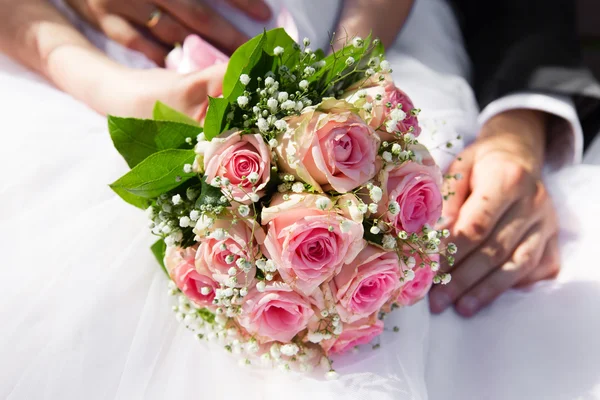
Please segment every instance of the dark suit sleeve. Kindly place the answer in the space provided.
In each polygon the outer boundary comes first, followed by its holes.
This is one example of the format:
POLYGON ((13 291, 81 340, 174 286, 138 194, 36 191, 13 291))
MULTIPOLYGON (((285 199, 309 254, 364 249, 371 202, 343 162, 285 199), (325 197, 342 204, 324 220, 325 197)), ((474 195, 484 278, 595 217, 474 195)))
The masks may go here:
POLYGON ((600 128, 600 87, 591 74, 583 65, 581 51, 576 32, 575 0, 456 0, 455 5, 465 40, 466 47, 473 64, 473 86, 481 108, 491 102, 508 94, 520 91, 533 91, 568 95, 573 97, 584 131, 586 142, 590 141, 600 128))

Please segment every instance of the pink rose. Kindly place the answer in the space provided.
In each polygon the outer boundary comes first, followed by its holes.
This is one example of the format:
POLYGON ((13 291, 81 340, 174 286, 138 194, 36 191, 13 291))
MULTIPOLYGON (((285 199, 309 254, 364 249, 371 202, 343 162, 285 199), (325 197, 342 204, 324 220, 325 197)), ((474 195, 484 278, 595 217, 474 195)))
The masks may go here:
POLYGON ((390 113, 400 105, 402 111, 406 114, 405 118, 397 123, 395 130, 404 134, 410 132, 416 137, 420 135, 421 130, 413 103, 406 93, 396 87, 390 76, 386 74, 384 81, 379 81, 379 74, 365 83, 362 84, 360 88, 355 87, 345 93, 343 96, 348 102, 363 109, 361 114, 371 127, 377 130, 381 140, 388 141, 396 140, 395 136, 387 131, 385 123, 390 116, 390 113), (364 109, 366 103, 372 104, 372 109, 370 112, 364 109), (392 107, 387 107, 389 102, 392 107))
MULTIPOLYGON (((407 306, 415 304, 427 294, 432 285, 434 274, 427 262, 424 266, 419 265, 424 261, 417 255, 414 255, 416 262, 414 269, 413 267, 414 277, 412 280, 407 282, 400 288, 396 302, 401 305, 407 306)), ((430 261, 434 261, 439 262, 439 255, 433 254, 429 255, 430 261)))
POLYGON ((277 341, 288 342, 292 340, 294 336, 306 328, 309 320, 314 313, 308 300, 284 283, 277 282, 267 285, 264 291, 260 292, 255 288, 248 293, 242 306, 242 312, 238 319, 239 324, 243 327, 252 335, 256 335, 261 342, 277 341))
POLYGON ((275 263, 283 280, 299 291, 308 296, 322 283, 328 280, 338 273, 344 264, 351 262, 364 247, 362 224, 339 214, 329 198, 323 195, 311 195, 291 194, 289 200, 283 201, 282 195, 275 195, 269 207, 262 210, 262 224, 268 227, 264 246, 266 252, 275 263), (318 205, 325 206, 320 209, 318 205))
POLYGON ((366 317, 380 310, 400 285, 400 278, 403 276, 398 257, 395 252, 386 251, 372 245, 368 245, 361 252, 354 261, 344 266, 339 274, 333 280, 337 289, 335 295, 339 302, 337 309, 342 321, 350 323, 366 317))
POLYGON ((357 115, 349 111, 329 113, 312 110, 299 116, 290 118, 288 122, 288 130, 278 137, 279 145, 277 149, 280 167, 286 172, 294 174, 320 191, 332 188, 341 193, 349 192, 364 184, 375 176, 376 172, 375 162, 378 150, 379 140, 372 129, 357 115))
POLYGON ((347 352, 356 346, 369 343, 383 332, 384 323, 380 320, 371 318, 358 321, 352 324, 344 324, 342 333, 335 339, 323 342, 322 345, 327 354, 336 353, 338 354, 347 352))
POLYGON ((232 225, 231 220, 217 219, 210 229, 223 229, 225 233, 225 239, 218 240, 211 236, 203 238, 196 254, 195 264, 198 270, 207 270, 216 282, 226 284, 230 277, 229 270, 234 266, 237 270, 237 288, 251 285, 256 273, 254 262, 259 256, 259 246, 264 242, 264 233, 261 227, 255 223, 254 230, 254 236, 251 222, 243 219, 232 225), (245 270, 236 264, 241 257, 253 265, 245 270))
POLYGON ((419 232, 426 223, 433 227, 441 215, 442 207, 442 199, 441 190, 443 181, 441 172, 433 160, 422 146, 413 146, 422 163, 414 161, 408 161, 400 165, 389 164, 380 173, 380 180, 383 192, 383 203, 386 207, 384 215, 387 220, 392 223, 397 231, 419 232), (388 207, 391 202, 397 202, 400 210, 396 215, 390 212, 388 207))
POLYGON ((186 37, 181 47, 175 47, 167 56, 165 60, 165 65, 167 69, 176 71, 182 74, 203 70, 213 65, 221 63, 228 63, 229 57, 222 53, 209 43, 197 35, 193 34, 186 37))
POLYGON ((203 274, 196 270, 194 263, 196 252, 196 247, 191 247, 184 249, 176 247, 168 247, 165 256, 165 265, 170 276, 183 294, 195 304, 200 307, 213 307, 212 302, 215 296, 215 291, 219 286, 209 275, 205 270, 203 274))
POLYGON ((260 197, 264 194, 264 189, 270 179, 270 152, 268 148, 260 134, 244 134, 238 131, 227 131, 210 141, 204 154, 204 168, 207 182, 210 183, 215 177, 228 178, 231 184, 230 189, 224 189, 226 194, 229 190, 235 200, 246 204, 252 203, 250 194, 255 193, 260 197), (258 177, 254 183, 248 178, 254 175, 258 177))

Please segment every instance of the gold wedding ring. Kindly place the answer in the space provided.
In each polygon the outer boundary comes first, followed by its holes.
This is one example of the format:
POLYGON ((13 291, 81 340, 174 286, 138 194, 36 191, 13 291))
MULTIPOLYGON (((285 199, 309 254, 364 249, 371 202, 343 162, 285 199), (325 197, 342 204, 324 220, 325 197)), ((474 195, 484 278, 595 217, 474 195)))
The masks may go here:
POLYGON ((155 9, 150 15, 146 23, 146 27, 150 29, 154 28, 158 23, 162 15, 162 13, 159 9, 155 9))

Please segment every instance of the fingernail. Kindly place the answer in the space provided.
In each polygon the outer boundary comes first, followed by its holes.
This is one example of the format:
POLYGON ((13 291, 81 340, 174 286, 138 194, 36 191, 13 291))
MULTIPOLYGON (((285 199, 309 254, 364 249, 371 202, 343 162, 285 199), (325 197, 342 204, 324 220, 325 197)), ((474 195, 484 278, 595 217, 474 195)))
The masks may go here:
POLYGON ((469 317, 475 314, 479 306, 479 302, 475 297, 467 296, 460 299, 456 306, 457 311, 464 316, 469 317))
POLYGON ((443 292, 433 292, 430 298, 431 308, 434 313, 440 313, 444 311, 451 303, 451 299, 449 295, 443 292))

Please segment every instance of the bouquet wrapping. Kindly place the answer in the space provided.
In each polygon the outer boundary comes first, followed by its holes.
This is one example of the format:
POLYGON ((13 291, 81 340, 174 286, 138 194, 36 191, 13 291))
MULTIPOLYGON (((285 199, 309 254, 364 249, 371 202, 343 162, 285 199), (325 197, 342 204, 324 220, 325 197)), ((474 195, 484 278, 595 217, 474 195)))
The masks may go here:
POLYGON ((264 364, 289 369, 307 370, 323 364, 329 377, 335 377, 330 357, 370 342, 384 331, 385 315, 395 309, 412 305, 424 297, 433 283, 446 283, 450 276, 440 271, 440 256, 452 263, 455 245, 441 246, 450 232, 433 228, 441 215, 443 176, 426 148, 419 143, 419 113, 406 93, 395 86, 379 40, 354 38, 342 49, 327 55, 321 50, 313 51, 307 38, 299 45, 279 28, 252 39, 232 54, 223 83, 223 97, 210 99, 203 126, 163 104, 156 104, 153 121, 109 117, 109 129, 115 145, 132 169, 110 187, 130 204, 147 210, 152 233, 160 238, 151 248, 170 278, 170 293, 178 298, 175 315, 200 338, 216 341, 229 351, 240 355, 241 364, 264 364))

